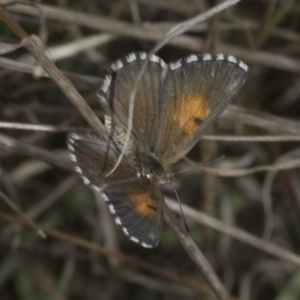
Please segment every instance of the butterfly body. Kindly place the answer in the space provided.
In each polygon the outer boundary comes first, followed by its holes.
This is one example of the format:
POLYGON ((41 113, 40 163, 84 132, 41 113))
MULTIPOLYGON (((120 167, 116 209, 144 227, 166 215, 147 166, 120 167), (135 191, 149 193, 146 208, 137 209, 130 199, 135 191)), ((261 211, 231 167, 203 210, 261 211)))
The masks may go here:
POLYGON ((150 178, 156 177, 158 178, 163 176, 166 172, 164 168, 160 162, 152 155, 144 152, 140 152, 142 153, 139 153, 139 157, 138 162, 139 160, 140 170, 141 170, 140 175, 150 178))
MULTIPOLYGON (((152 149, 146 148, 140 148, 140 144, 138 138, 131 137, 125 151, 125 156, 130 163, 136 168, 138 177, 144 176, 149 179, 153 179, 161 183, 165 183, 170 173, 164 165, 163 167, 162 161, 153 148, 152 149)), ((119 151, 122 151, 124 147, 124 143, 126 136, 126 129, 121 125, 119 123, 113 131, 112 138, 115 144, 119 151)), ((111 131, 111 120, 108 116, 105 119, 105 124, 108 130, 111 131)))
POLYGON ((68 145, 75 168, 85 183, 95 190, 101 193, 117 223, 131 240, 145 247, 152 248, 156 246, 160 239, 164 221, 163 215, 164 205, 164 198, 161 185, 170 181, 171 174, 169 170, 170 165, 182 158, 200 139, 204 131, 226 107, 231 100, 235 97, 245 81, 247 74, 247 65, 232 56, 207 54, 202 56, 192 55, 183 60, 167 64, 156 56, 152 56, 144 73, 139 82, 136 81, 147 56, 147 53, 131 53, 122 60, 116 61, 111 67, 98 93, 100 102, 105 112, 105 124, 108 130, 103 136, 70 134, 68 141, 68 145), (136 90, 133 108, 132 128, 129 140, 125 146, 125 138, 127 133, 129 113, 131 105, 130 98, 136 84, 136 90), (114 172, 110 173, 122 151, 124 151, 124 156, 114 172))

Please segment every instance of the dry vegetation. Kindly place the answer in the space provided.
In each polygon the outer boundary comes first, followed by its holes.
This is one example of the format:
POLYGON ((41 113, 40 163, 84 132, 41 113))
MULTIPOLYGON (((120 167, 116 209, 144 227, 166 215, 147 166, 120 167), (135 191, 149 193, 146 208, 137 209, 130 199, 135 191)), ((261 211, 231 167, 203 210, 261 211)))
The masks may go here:
POLYGON ((293 300, 300 299, 300 228, 300 150, 298 146, 300 138, 300 3, 295 0, 263 0, 225 1, 231 7, 215 10, 206 19, 206 12, 224 1, 196 0, 112 0, 1 1, 0 12, 0 108, 0 299, 44 300, 65 299, 260 299, 293 300), (240 94, 188 156, 173 166, 173 172, 180 172, 196 162, 212 160, 224 155, 223 159, 194 168, 175 177, 185 216, 191 232, 189 237, 184 230, 180 215, 174 220, 173 212, 179 213, 179 206, 171 189, 165 187, 166 200, 170 208, 166 213, 166 226, 159 246, 151 251, 133 243, 115 226, 104 202, 81 182, 70 163, 65 143, 66 132, 82 130, 103 130, 101 110, 97 102, 96 92, 102 81, 106 70, 113 61, 132 51, 150 51, 156 46, 158 55, 168 62, 193 53, 226 53, 234 55, 248 64, 250 69, 248 78, 240 94), (188 20, 192 20, 174 30, 165 35, 171 28, 188 20))

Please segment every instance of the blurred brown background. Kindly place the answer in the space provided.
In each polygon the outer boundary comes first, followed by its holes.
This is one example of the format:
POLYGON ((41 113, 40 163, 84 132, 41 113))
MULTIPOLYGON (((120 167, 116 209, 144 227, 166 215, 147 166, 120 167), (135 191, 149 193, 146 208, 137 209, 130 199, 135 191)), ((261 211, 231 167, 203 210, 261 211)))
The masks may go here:
MULTIPOLYGON (((300 180, 299 176, 300 86, 300 2, 295 0, 244 0, 172 40, 156 54, 168 62, 173 61, 192 53, 225 53, 233 55, 249 64, 248 79, 234 103, 208 131, 207 135, 219 135, 213 140, 203 139, 188 155, 189 160, 197 162, 215 159, 225 154, 224 159, 203 166, 211 170, 192 169, 175 177, 182 203, 230 225, 229 232, 235 227, 263 239, 270 246, 270 251, 258 244, 254 248, 248 235, 243 239, 226 234, 207 226, 185 214, 193 239, 204 253, 230 294, 237 299, 255 299, 300 300, 300 258, 289 254, 298 254, 300 247, 300 180), (228 141, 221 140, 221 135, 227 135, 228 141), (271 251, 278 251, 278 256, 270 255, 271 251)), ((162 240, 157 248, 149 251, 133 243, 116 227, 104 203, 93 194, 72 171, 65 143, 66 133, 81 128, 89 128, 82 117, 52 80, 42 75, 41 69, 26 49, 21 47, 9 53, 7 45, 20 42, 7 25, 0 19, 0 40, 1 44, 0 75, 0 294, 0 300, 101 299, 216 299, 200 272, 167 225, 164 230, 162 240), (6 204, 14 203, 36 223, 94 243, 82 248, 70 237, 49 236, 45 241, 31 228, 17 225, 15 220, 8 221, 4 214, 22 218, 6 204), (153 272, 136 264, 100 254, 92 245, 96 245, 137 258, 153 265, 157 272, 153 272), (56 125, 46 131, 38 125, 56 125), (158 272, 181 277, 174 280, 158 272), (38 126, 23 129, 29 124, 38 126)), ((26 1, 27 5, 15 3, 5 7, 28 34, 36 34, 43 40, 45 53, 72 82, 87 102, 101 119, 102 113, 95 96, 106 70, 113 61, 133 51, 150 51, 157 41, 173 26, 208 10, 222 1, 197 0, 116 0, 112 1, 92 0, 82 1, 58 0, 54 1, 26 1)), ((174 173, 187 168, 191 165, 186 159, 173 166, 174 173)), ((175 200, 173 191, 165 186, 165 195, 175 200)))

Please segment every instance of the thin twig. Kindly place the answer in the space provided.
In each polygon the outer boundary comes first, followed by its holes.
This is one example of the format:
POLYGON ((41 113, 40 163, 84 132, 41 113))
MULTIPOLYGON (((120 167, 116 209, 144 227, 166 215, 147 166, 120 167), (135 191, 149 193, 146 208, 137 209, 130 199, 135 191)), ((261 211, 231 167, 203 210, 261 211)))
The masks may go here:
MULTIPOLYGON (((1 67, 9 69, 27 73, 31 74, 36 77, 36 70, 37 66, 35 65, 25 63, 16 61, 11 59, 0 57, 0 65, 1 67)), ((87 75, 83 75, 65 71, 61 71, 65 76, 71 80, 76 81, 83 83, 85 83, 90 86, 100 86, 100 85, 102 81, 101 79, 93 76, 87 75)), ((49 75, 44 71, 40 73, 39 74, 39 78, 44 77, 49 78, 49 75)))
MULTIPOLYGON (((144 261, 137 258, 131 257, 125 254, 111 251, 106 249, 99 245, 70 234, 43 226, 38 225, 47 235, 55 238, 69 243, 77 246, 84 249, 103 255, 116 258, 121 261, 131 264, 158 275, 166 279, 191 287, 197 291, 203 293, 207 294, 211 294, 211 291, 208 287, 201 285, 197 282, 190 280, 185 277, 179 276, 164 270, 157 266, 152 263, 148 263, 144 261)), ((0 211, 0 218, 5 221, 25 226, 28 225, 20 219, 4 213, 0 211)))
POLYGON ((290 160, 279 163, 281 164, 273 165, 269 165, 261 166, 245 169, 231 170, 233 169, 224 169, 214 168, 203 166, 199 166, 200 169, 207 172, 218 176, 227 177, 236 177, 248 175, 258 172, 267 171, 275 171, 284 170, 295 169, 300 167, 300 159, 290 159, 290 160))
POLYGON ((53 132, 77 132, 90 131, 90 128, 84 127, 74 127, 55 125, 42 125, 38 124, 38 125, 34 124, 22 123, 8 122, 4 122, 0 121, 0 128, 4 129, 25 130, 32 131, 53 132))
POLYGON ((212 268, 200 250, 191 238, 187 232, 181 221, 178 221, 171 211, 165 206, 164 214, 166 221, 173 231, 189 255, 201 271, 202 274, 214 291, 218 299, 227 300, 231 299, 225 288, 212 268))
MULTIPOLYGON (((116 38, 117 37, 110 34, 98 34, 94 35, 75 40, 75 41, 57 46, 49 47, 43 50, 47 53, 53 62, 71 57, 76 55, 81 52, 94 48, 107 43, 116 38)), ((22 60, 25 61, 29 60, 28 55, 22 57, 22 60)))
POLYGON ((22 40, 22 43, 36 59, 39 63, 49 75, 52 79, 71 102, 80 112, 85 119, 95 131, 95 132, 103 136, 106 132, 106 129, 97 117, 93 111, 78 92, 72 82, 66 78, 52 62, 44 55, 42 53, 43 46, 41 40, 37 36, 33 36, 29 37, 28 35, 18 23, 13 20, 3 7, 4 6, 0 5, 0 16, 11 29, 15 34, 18 38, 22 40))
POLYGON ((279 133, 294 134, 299 135, 300 129, 300 122, 286 119, 281 117, 275 116, 267 113, 252 109, 248 109, 240 106, 233 105, 229 105, 227 109, 223 113, 220 117, 230 120, 233 122, 241 122, 242 124, 246 124, 260 128, 262 128, 274 132, 279 133))
POLYGON ((74 168, 71 162, 61 157, 57 156, 57 155, 39 147, 25 143, 4 135, 0 133, 0 149, 4 150, 8 150, 13 153, 17 153, 21 155, 25 155, 30 157, 37 158, 52 165, 71 171, 74 171, 74 168))
POLYGON ((44 231, 24 214, 15 203, 13 203, 0 189, 0 197, 16 212, 35 230, 36 230, 37 234, 43 238, 44 239, 48 238, 44 231))
MULTIPOLYGON (((110 19, 100 16, 92 16, 92 15, 54 7, 47 5, 40 5, 46 18, 66 23, 70 23, 105 32, 138 39, 141 40, 157 41, 161 37, 164 32, 155 30, 155 31, 148 30, 146 27, 132 25, 132 24, 123 21, 110 19)), ((226 53, 229 53, 242 59, 249 63, 257 64, 263 66, 294 72, 300 74, 300 61, 290 57, 266 51, 256 51, 231 45, 224 43, 220 46, 220 50, 226 53)), ((169 43, 172 45, 177 46, 192 51, 198 52, 202 49, 203 41, 198 36, 197 38, 185 35, 181 35, 169 43)), ((8 8, 8 9, 33 16, 38 16, 37 12, 34 8, 22 5, 16 5, 8 8)))
POLYGON ((247 136, 226 135, 203 135, 202 140, 212 141, 233 142, 283 142, 300 141, 300 135, 259 135, 261 136, 256 135, 252 136, 253 135, 247 136))
MULTIPOLYGON (((270 240, 274 224, 273 209, 271 193, 273 182, 279 170, 269 170, 265 177, 263 185, 262 197, 265 216, 266 220, 264 229, 264 233, 263 235, 266 240, 270 240)), ((295 162, 296 160, 295 167, 297 167, 297 160, 300 168, 300 159, 296 159, 300 156, 300 148, 291 151, 283 155, 274 163, 274 167, 278 166, 287 165, 285 164, 292 165, 294 160, 295 162)))
MULTIPOLYGON (((300 141, 300 135, 275 135, 247 136, 225 135, 203 135, 202 140, 214 141, 233 142, 285 142, 300 141)), ((46 125, 22 123, 8 122, 0 121, 0 128, 5 129, 32 131, 53 132, 86 132, 92 130, 87 127, 74 127, 55 125, 46 125)))
MULTIPOLYGON (((293 253, 276 245, 262 239, 246 232, 245 231, 232 226, 196 210, 186 205, 182 204, 183 211, 186 217, 216 230, 223 233, 228 235, 238 240, 259 250, 286 261, 300 267, 300 257, 293 253)), ((180 209, 178 203, 175 201, 168 198, 167 197, 166 201, 170 209, 179 213, 180 213, 180 209)))

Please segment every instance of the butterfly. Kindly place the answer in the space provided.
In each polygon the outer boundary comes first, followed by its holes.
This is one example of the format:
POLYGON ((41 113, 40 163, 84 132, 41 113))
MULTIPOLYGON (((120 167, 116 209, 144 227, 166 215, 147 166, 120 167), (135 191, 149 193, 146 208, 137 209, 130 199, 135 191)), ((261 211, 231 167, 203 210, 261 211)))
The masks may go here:
POLYGON ((112 64, 98 92, 99 101, 105 112, 105 124, 110 134, 105 133, 101 136, 93 134, 69 134, 67 143, 76 172, 80 175, 84 183, 97 192, 101 193, 115 219, 116 223, 132 241, 148 249, 157 246, 160 240, 164 224, 164 196, 160 185, 168 182, 171 175, 169 167, 187 154, 199 140, 206 129, 227 106, 238 93, 247 78, 248 66, 231 55, 219 54, 190 55, 184 59, 167 64, 160 58, 154 55, 150 57, 146 70, 138 83, 133 107, 132 128, 123 159, 113 173, 107 176, 114 166, 124 146, 127 129, 131 94, 140 71, 147 57, 146 53, 132 53, 112 64))

